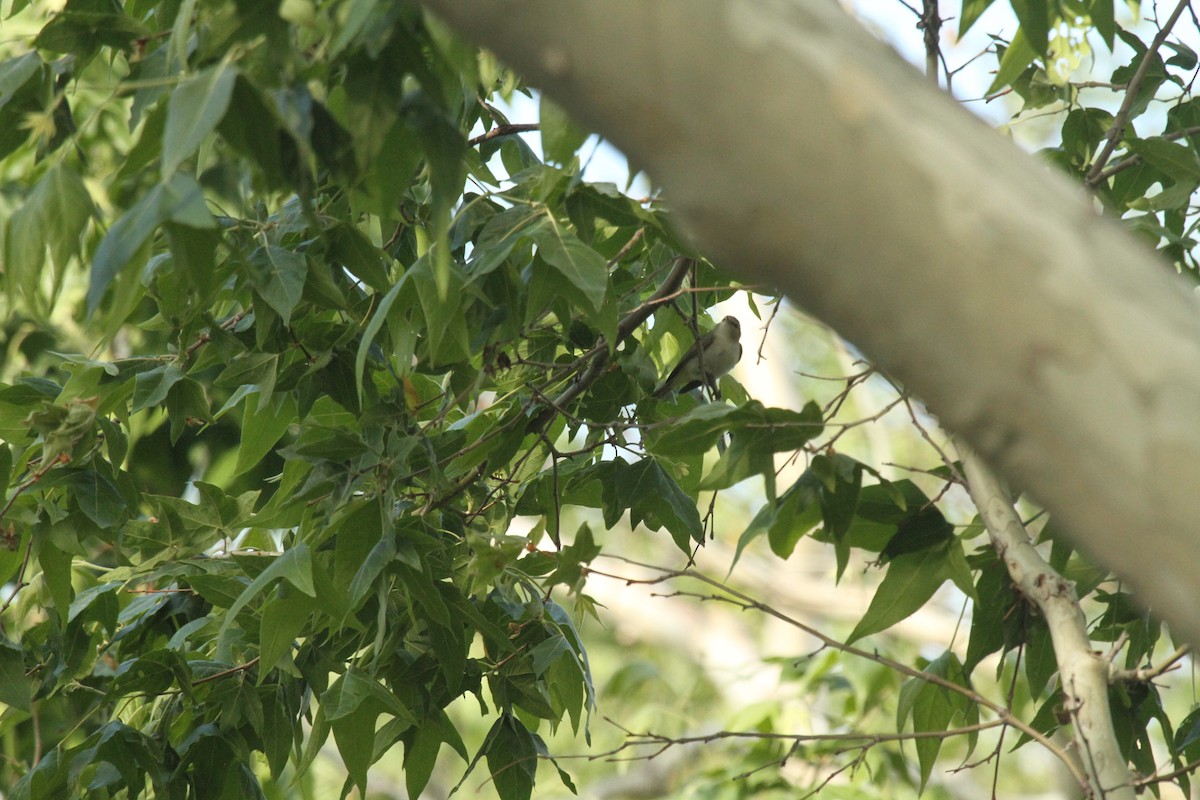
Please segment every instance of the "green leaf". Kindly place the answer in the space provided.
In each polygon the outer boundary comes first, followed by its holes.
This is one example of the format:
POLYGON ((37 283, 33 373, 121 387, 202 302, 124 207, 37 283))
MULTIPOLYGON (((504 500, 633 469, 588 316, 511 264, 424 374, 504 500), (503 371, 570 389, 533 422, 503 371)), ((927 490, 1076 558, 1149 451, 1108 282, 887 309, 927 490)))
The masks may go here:
POLYGON ((231 608, 248 585, 247 579, 228 575, 197 574, 188 577, 187 584, 209 603, 218 608, 231 608))
POLYGON ((229 633, 239 611, 252 601, 269 585, 278 579, 285 579, 298 589, 311 597, 316 597, 316 592, 313 583, 311 550, 302 542, 285 551, 282 555, 272 559, 270 565, 251 582, 240 594, 226 613, 218 634, 217 645, 217 657, 223 661, 231 661, 231 643, 229 633))
POLYGON ((958 34, 959 38, 963 37, 970 29, 975 22, 992 4, 995 0, 962 0, 961 9, 958 16, 959 22, 959 27, 958 34))
POLYGON ((533 788, 538 760, 536 745, 530 732, 517 718, 506 713, 495 724, 486 737, 483 747, 486 753, 487 762, 498 796, 504 800, 529 800, 533 788))
POLYGON ((379 302, 366 326, 358 343, 355 360, 355 384, 361 404, 363 379, 367 358, 376 337, 387 320, 389 311, 407 280, 407 273, 392 286, 379 302))
POLYGON ((187 663, 177 651, 169 649, 157 649, 122 663, 115 672, 111 692, 114 697, 137 693, 152 695, 162 694, 175 685, 189 687, 193 676, 187 663))
POLYGON ((445 740, 447 728, 457 737, 452 724, 445 712, 439 709, 434 711, 432 716, 421 721, 414 727, 412 737, 406 742, 403 761, 406 786, 408 797, 418 798, 425 789, 432 774, 441 745, 445 740))
POLYGON ((547 224, 533 227, 531 232, 543 259, 583 294, 591 305, 591 310, 598 313, 604 302, 608 285, 608 267, 604 258, 584 243, 555 218, 547 216, 547 224))
POLYGON ((182 173, 178 173, 170 176, 162 186, 162 194, 160 200, 160 211, 162 220, 198 229, 216 229, 216 223, 205 202, 201 186, 193 176, 182 173))
POLYGON ((263 710, 263 723, 258 733, 262 739, 272 778, 277 779, 287 765, 290 753, 295 742, 295 731, 296 723, 289 708, 283 689, 267 686, 261 690, 263 710))
POLYGON ((1177 66, 1184 70, 1189 71, 1193 70, 1197 66, 1198 58, 1196 52, 1186 45, 1181 42, 1177 42, 1167 40, 1162 45, 1174 51, 1175 55, 1169 58, 1166 62, 1168 66, 1177 66))
POLYGON ((26 673, 22 648, 12 643, 6 638, 0 638, 0 703, 28 712, 31 706, 32 682, 26 673))
POLYGON ((1025 30, 1021 27, 1014 36, 1009 46, 1005 49, 1001 58, 996 76, 985 94, 990 95, 1011 84, 1022 74, 1038 55, 1027 36, 1025 30))
POLYGON ((988 559, 980 570, 975 589, 977 599, 972 608, 971 628, 964 664, 964 672, 969 675, 982 659, 1006 646, 1011 647, 1018 643, 1023 623, 1023 612, 1016 606, 1018 599, 1004 564, 991 553, 988 559))
POLYGON ((469 280, 474 281, 486 276, 502 264, 522 241, 532 241, 534 232, 548 224, 543 214, 526 206, 519 205, 496 214, 487 222, 477 238, 468 266, 469 280))
POLYGON ((27 299, 33 303, 38 296, 47 246, 53 268, 55 295, 63 272, 70 258, 79 253, 81 236, 94 212, 92 201, 79 174, 61 162, 48 170, 37 183, 22 206, 8 220, 4 239, 6 260, 10 280, 21 287, 27 299))
POLYGON ((125 501, 115 484, 107 477, 94 469, 79 469, 70 471, 70 483, 74 497, 81 511, 100 528, 110 528, 126 517, 127 509, 125 501))
MULTIPOLYGON (((400 205, 400 200, 413 181, 424 155, 419 139, 413 129, 401 120, 396 122, 386 134, 380 144, 372 166, 366 173, 364 187, 368 196, 364 205, 372 211, 385 219, 400 205)), ((383 284, 377 285, 361 275, 375 289, 383 291, 383 284)), ((359 158, 366 151, 360 148, 359 158)))
POLYGON ((257 291, 278 314, 286 327, 290 322, 291 314, 302 297, 308 270, 307 258, 302 254, 273 245, 267 245, 253 251, 248 260, 251 278, 257 291))
POLYGON ((171 388, 184 377, 184 373, 176 362, 169 362, 158 366, 152 369, 138 373, 135 378, 132 411, 134 413, 146 408, 159 405, 164 402, 171 388))
MULTIPOLYGON (((591 715, 597 708, 595 687, 589 659, 583 640, 570 615, 562 606, 554 602, 546 603, 547 613, 571 648, 573 657, 565 659, 571 668, 569 678, 561 680, 551 680, 552 690, 565 684, 571 684, 570 691, 574 692, 577 685, 583 692, 585 702, 577 705, 586 710, 589 721, 591 715)), ((571 711, 574 730, 578 730, 579 721, 576 715, 579 711, 571 711)), ((590 727, 585 725, 585 740, 591 744, 590 727)))
POLYGON ((600 554, 601 548, 595 544, 589 525, 585 522, 580 525, 575 535, 573 543, 560 549, 557 555, 555 571, 545 579, 547 587, 561 583, 573 588, 579 585, 583 577, 583 565, 589 563, 600 554))
POLYGON ((30 51, 16 57, 0 62, 0 108, 7 104, 18 90, 31 78, 40 71, 43 65, 42 60, 38 53, 30 51))
POLYGON ((290 584, 280 584, 276 591, 276 595, 263 605, 260 644, 260 659, 258 667, 259 683, 263 681, 267 675, 291 650, 296 638, 304 629, 316 607, 315 601, 304 594, 295 592, 290 584))
POLYGON ((949 577, 949 547, 958 545, 953 543, 899 556, 889 564, 886 575, 877 590, 867 611, 848 638, 846 643, 851 643, 863 637, 886 629, 909 616, 923 606, 949 577))
POLYGON ((882 552, 886 556, 890 558, 942 545, 954 539, 954 529, 935 505, 931 504, 914 509, 899 522, 896 532, 882 552))
POLYGON ((646 447, 655 455, 670 458, 708 452, 723 434, 736 424, 738 417, 736 408, 722 403, 704 403, 696 406, 681 417, 646 432, 646 447))
POLYGON ((355 610, 373 586, 376 577, 391 560, 397 550, 390 522, 385 522, 378 502, 369 498, 353 508, 337 523, 335 548, 334 579, 338 586, 348 587, 348 607, 355 610))
POLYGON ((746 546, 752 541, 765 533, 772 551, 779 557, 785 559, 789 558, 800 539, 812 531, 822 521, 821 494, 822 485, 815 475, 807 471, 774 502, 768 501, 755 517, 739 539, 732 564, 736 564, 746 546))
MULTIPOLYGON (((448 226, 450 210, 462 193, 466 171, 464 156, 466 149, 465 135, 450 120, 443 111, 432 104, 428 95, 424 93, 406 98, 407 121, 415 131, 425 152, 431 175, 432 201, 436 217, 444 218, 434 220, 435 227, 448 226)), ((372 116, 379 116, 381 110, 377 107, 368 110, 372 116)), ((398 82, 394 76, 387 80, 398 82)))
POLYGON ((543 93, 539 101, 539 118, 542 147, 546 161, 566 166, 572 161, 578 150, 587 139, 588 134, 576 126, 569 116, 543 93))
POLYGON ((98 2, 91 3, 75 2, 69 4, 52 18, 40 32, 34 41, 37 47, 63 53, 71 53, 85 64, 101 46, 125 50, 130 49, 136 39, 149 37, 150 32, 145 26, 123 13, 117 4, 98 2))
POLYGON ((696 504, 653 459, 642 459, 632 465, 619 458, 606 463, 612 473, 603 482, 604 514, 606 525, 611 529, 625 511, 630 511, 630 525, 644 524, 655 531, 665 526, 678 547, 689 554, 693 543, 703 543, 703 530, 696 504))
POLYGON ((1096 29, 1101 35, 1109 50, 1113 49, 1116 31, 1116 27, 1114 10, 1117 0, 1089 0, 1089 9, 1092 22, 1096 29))
MULTIPOLYGON (((914 732, 922 733, 941 733, 953 726, 958 727, 975 724, 979 722, 979 707, 966 696, 919 678, 910 678, 902 687, 898 712, 897 727, 902 729, 907 718, 911 715, 914 732)), ((954 653, 946 652, 929 664, 923 671, 966 688, 970 685, 954 653)), ((927 782, 940 749, 943 739, 936 737, 922 737, 915 741, 920 766, 922 791, 927 782)), ((969 738, 969 748, 973 748, 976 736, 972 734, 969 738)))
POLYGON ((228 59, 198 73, 175 88, 168 103, 168 112, 163 142, 163 175, 172 175, 186 159, 193 155, 207 136, 214 131, 226 112, 232 94, 237 72, 228 59))
POLYGON ((1058 668, 1057 662, 1049 629, 1044 619, 1034 618, 1027 622, 1026 639, 1026 650, 1024 662, 1026 676, 1032 696, 1040 696, 1058 668))
POLYGON ((730 487, 753 475, 762 475, 766 484, 768 500, 775 497, 775 453, 797 450, 824 430, 820 409, 811 400, 801 412, 775 408, 766 408, 756 401, 751 401, 738 408, 733 418, 737 423, 732 429, 732 441, 711 472, 706 475, 700 485, 701 489, 722 489, 730 487))
POLYGON ((1187 761, 1192 761, 1200 756, 1200 708, 1194 708, 1176 728, 1174 737, 1171 743, 1171 750, 1174 755, 1183 757, 1187 761))
POLYGON ((443 626, 448 626, 452 625, 449 610, 442 599, 432 575, 427 571, 419 571, 403 563, 396 565, 402 576, 405 590, 428 616, 430 621, 443 626))
POLYGON ((1088 163, 1112 125, 1114 118, 1111 113, 1103 109, 1076 108, 1069 112, 1062 126, 1062 139, 1064 149, 1076 158, 1080 164, 1088 163))
POLYGON ((60 623, 65 623, 73 596, 72 582, 72 554, 63 551, 47 540, 43 540, 37 554, 46 586, 49 592, 53 607, 58 610, 60 623))
POLYGON ((1187 182, 1200 181, 1200 160, 1193 149, 1182 143, 1169 141, 1159 138, 1133 140, 1127 143, 1131 151, 1140 155, 1149 163, 1176 181, 1187 182))
POLYGON ((1143 61, 1149 58, 1149 62, 1145 67, 1142 82, 1135 99, 1129 108, 1129 120, 1133 120, 1147 111, 1151 102, 1155 99, 1158 89, 1168 78, 1166 68, 1162 58, 1158 51, 1150 51, 1145 44, 1132 32, 1118 28, 1117 35, 1137 54, 1130 63, 1120 66, 1113 71, 1111 78, 1112 83, 1128 83, 1142 68, 1143 61))
POLYGON ((373 710, 374 714, 386 713, 411 723, 415 723, 416 719, 397 695, 358 668, 352 667, 336 681, 321 697, 321 702, 328 719, 335 721, 346 717, 365 707, 373 710))
POLYGON ((1038 55, 1044 55, 1049 44, 1050 12, 1047 0, 1011 0, 1011 6, 1029 43, 1038 55))
POLYGON ((164 191, 162 185, 157 185, 147 192, 114 223, 100 243, 93 258, 90 282, 87 297, 88 312, 93 313, 100 303, 109 285, 121 269, 131 261, 135 253, 144 243, 163 220, 160 207, 164 191))
POLYGON ((78 174, 61 162, 50 170, 39 183, 30 199, 36 201, 42 212, 43 228, 46 232, 52 261, 57 272, 61 272, 70 257, 78 253, 80 238, 94 212, 91 197, 78 174))
POLYGON ((243 409, 242 434, 234 474, 241 474, 255 466, 271 451, 287 431, 290 425, 296 421, 298 410, 295 400, 291 394, 282 394, 275 396, 265 408, 258 409, 255 403, 247 401, 243 409))
POLYGON ((430 365, 436 365, 457 362, 470 357, 470 345, 463 305, 465 300, 463 275, 457 266, 452 266, 445 277, 448 291, 442 291, 434 274, 433 261, 427 257, 421 257, 406 274, 414 285, 425 319, 425 330, 428 334, 430 365))
POLYGON ((335 742, 350 778, 358 788, 360 796, 367 796, 367 776, 370 765, 374 762, 376 720, 380 712, 375 706, 365 705, 348 714, 331 721, 335 742))
MULTIPOLYGON (((1153 720, 1162 720, 1163 714, 1157 688, 1153 683, 1118 682, 1109 687, 1109 704, 1115 736, 1123 754, 1140 773, 1151 774, 1156 769, 1154 752, 1149 730, 1149 723, 1153 720)), ((1164 732, 1170 728, 1169 722, 1163 726, 1164 732)))
POLYGON ((384 262, 382 251, 371 243, 359 230, 348 224, 342 223, 325 230, 322 236, 326 237, 329 255, 341 266, 350 271, 353 275, 376 291, 385 291, 392 288, 392 282, 384 262))
POLYGON ((275 353, 249 352, 236 357, 214 380, 214 385, 224 388, 236 388, 244 391, 231 397, 219 411, 217 417, 221 416, 228 410, 236 406, 241 397, 254 391, 259 393, 257 406, 260 410, 272 399, 278 371, 279 355, 275 353))
POLYGON ((185 429, 192 425, 212 421, 211 409, 208 397, 202 384, 190 378, 186 378, 172 387, 167 397, 166 408, 170 421, 170 436, 173 445, 177 443, 185 429))
POLYGON ((296 142, 282 128, 278 119, 256 86, 243 75, 237 75, 226 112, 222 115, 217 129, 223 139, 254 162, 270 188, 281 189, 288 185, 289 171, 298 157, 296 142))
POLYGON ((0 581, 5 582, 11 579, 18 567, 22 562, 31 537, 31 526, 20 526, 16 535, 9 538, 0 545, 0 581))
POLYGON ((83 621, 98 621, 110 635, 115 633, 117 626, 118 605, 117 594, 122 585, 116 581, 89 587, 79 592, 72 603, 68 613, 68 622, 83 621))
POLYGON ((177 173, 149 190, 114 223, 97 248, 93 261, 87 299, 89 313, 93 313, 103 298, 109 285, 122 269, 130 263, 137 252, 161 223, 171 221, 197 228, 212 228, 215 223, 205 204, 201 188, 192 176, 177 173))
POLYGON ((596 238, 597 220, 612 226, 623 227, 634 227, 642 223, 643 219, 640 215, 641 209, 633 199, 621 193, 613 186, 580 184, 566 198, 565 204, 566 210, 580 237, 587 243, 593 243, 596 238))

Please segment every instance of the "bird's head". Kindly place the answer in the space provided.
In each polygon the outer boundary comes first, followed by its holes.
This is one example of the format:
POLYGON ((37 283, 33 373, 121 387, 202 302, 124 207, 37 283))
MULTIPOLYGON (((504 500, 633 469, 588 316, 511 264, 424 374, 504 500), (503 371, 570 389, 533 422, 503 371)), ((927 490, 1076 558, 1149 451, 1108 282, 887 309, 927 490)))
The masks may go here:
POLYGON ((728 315, 723 318, 719 325, 724 327, 730 331, 734 340, 740 339, 740 334, 741 330, 740 321, 734 316, 728 315))

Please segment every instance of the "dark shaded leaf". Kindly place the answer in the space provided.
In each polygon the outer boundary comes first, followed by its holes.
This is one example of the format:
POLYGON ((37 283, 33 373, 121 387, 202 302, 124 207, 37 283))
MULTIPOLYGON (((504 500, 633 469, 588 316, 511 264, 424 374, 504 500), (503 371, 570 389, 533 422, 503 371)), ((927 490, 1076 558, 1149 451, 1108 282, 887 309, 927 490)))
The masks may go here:
POLYGON ((600 465, 605 475, 602 479, 605 524, 612 528, 624 512, 629 511, 631 525, 644 524, 655 531, 665 526, 678 547, 685 552, 690 552, 693 543, 702 543, 703 532, 699 515, 695 503, 653 459, 646 459, 630 464, 619 458, 600 465))

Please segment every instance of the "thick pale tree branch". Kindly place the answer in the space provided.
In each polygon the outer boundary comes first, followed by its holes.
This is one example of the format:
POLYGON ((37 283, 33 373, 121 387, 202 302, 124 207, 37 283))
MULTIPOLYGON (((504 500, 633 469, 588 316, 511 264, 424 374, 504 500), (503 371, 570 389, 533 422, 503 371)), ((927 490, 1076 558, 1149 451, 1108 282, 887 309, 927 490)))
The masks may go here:
POLYGON ((663 185, 682 226, 711 258, 751 281, 773 284, 845 336, 925 401, 928 407, 1014 484, 1032 492, 1091 556, 1126 577, 1147 604, 1186 639, 1199 643, 1200 490, 1200 306, 1164 264, 1112 221, 1098 217, 1081 189, 1017 149, 932 86, 829 1, 752 0, 422 0, 460 32, 497 53, 587 125, 608 137, 663 185))
POLYGON ((1095 797, 1131 800, 1135 795, 1133 778, 1121 753, 1112 724, 1108 699, 1107 664, 1093 649, 1087 635, 1085 619, 1073 586, 1052 568, 1033 546, 1002 482, 966 445, 956 443, 970 495, 978 509, 993 545, 1019 591, 1038 608, 1046 622, 1052 639, 1066 709, 1071 713, 1073 738, 1080 761, 1088 775, 1095 797))

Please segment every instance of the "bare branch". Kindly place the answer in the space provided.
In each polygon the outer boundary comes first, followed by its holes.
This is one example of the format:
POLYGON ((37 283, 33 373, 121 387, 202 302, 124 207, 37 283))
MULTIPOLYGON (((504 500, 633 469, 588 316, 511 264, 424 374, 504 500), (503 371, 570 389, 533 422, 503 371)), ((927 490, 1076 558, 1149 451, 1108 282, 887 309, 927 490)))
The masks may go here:
POLYGON ((490 140, 523 132, 538 131, 540 126, 536 123, 522 123, 520 124, 505 124, 499 125, 478 136, 472 138, 468 140, 468 145, 472 147, 490 140))
POLYGON ((694 569, 678 570, 640 562, 628 558, 603 554, 607 557, 657 573, 653 578, 633 578, 606 572, 592 567, 587 568, 587 572, 623 581, 628 585, 656 585, 682 578, 691 579, 716 589, 720 593, 705 595, 692 594, 700 599, 728 603, 747 610, 755 610, 770 616, 811 636, 830 648, 880 664, 908 677, 923 680, 963 696, 994 713, 1002 723, 1012 726, 1036 741, 1057 757, 1085 792, 1089 791, 1088 779, 1067 751, 1023 720, 1013 715, 1004 705, 997 703, 967 687, 960 685, 934 674, 922 671, 882 655, 840 642, 799 620, 722 582, 694 569))
POLYGON ((1190 646, 1184 645, 1179 647, 1166 659, 1156 667, 1148 667, 1129 670, 1110 670, 1110 681, 1148 682, 1168 672, 1178 669, 1182 660, 1191 652, 1190 646))
POLYGON ((969 490, 995 548, 1019 591, 1039 608, 1050 631, 1060 675, 1060 681, 1074 724, 1073 736, 1079 752, 1087 764, 1092 796, 1113 800, 1134 798, 1134 781, 1116 739, 1109 707, 1106 664, 1093 650, 1086 631, 1085 619, 1072 584, 1054 570, 1033 546, 1005 488, 997 477, 965 444, 955 441, 969 490))

